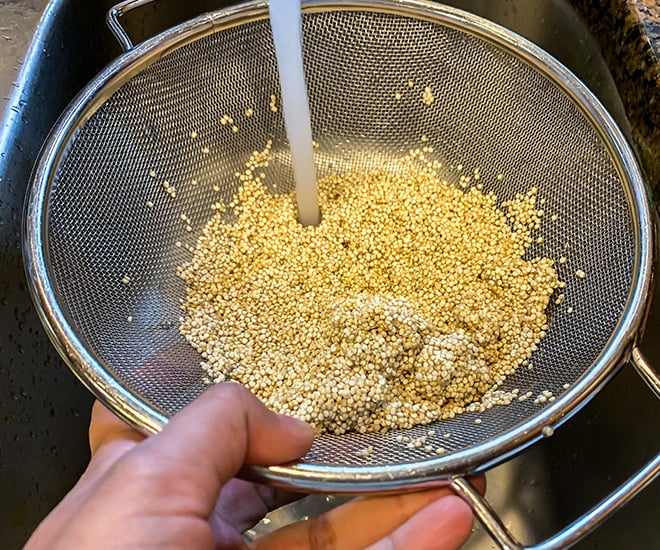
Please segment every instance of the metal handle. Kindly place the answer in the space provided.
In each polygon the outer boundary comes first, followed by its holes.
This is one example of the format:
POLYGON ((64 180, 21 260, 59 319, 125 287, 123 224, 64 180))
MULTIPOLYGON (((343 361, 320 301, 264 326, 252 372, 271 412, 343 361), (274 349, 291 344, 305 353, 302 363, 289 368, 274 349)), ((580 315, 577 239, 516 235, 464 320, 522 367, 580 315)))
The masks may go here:
POLYGON ((122 48, 126 52, 134 48, 134 45, 123 26, 120 24, 120 19, 125 13, 141 6, 149 4, 156 0, 125 0, 113 6, 107 13, 106 18, 107 24, 122 48))
MULTIPOLYGON (((660 454, 658 454, 641 469, 593 508, 555 535, 538 544, 531 546, 525 546, 518 541, 504 525, 501 519, 488 502, 466 478, 456 477, 452 479, 451 486, 471 507, 486 531, 504 550, 546 550, 570 547, 593 530, 619 508, 628 502, 640 491, 655 479, 660 472, 660 454)), ((631 351, 631 360, 635 368, 657 397, 660 398, 660 379, 636 345, 631 351)))
POLYGON ((482 525, 492 538, 505 550, 546 550, 568 548, 577 542, 589 533, 618 509, 630 500, 660 473, 660 453, 652 459, 640 470, 592 509, 555 535, 538 544, 531 546, 524 546, 511 534, 488 502, 466 478, 458 477, 452 479, 451 486, 457 493, 468 502, 482 525))
POLYGON ((632 348, 631 356, 631 360, 637 372, 653 392, 658 399, 660 399, 660 378, 648 362, 640 350, 636 346, 632 348))

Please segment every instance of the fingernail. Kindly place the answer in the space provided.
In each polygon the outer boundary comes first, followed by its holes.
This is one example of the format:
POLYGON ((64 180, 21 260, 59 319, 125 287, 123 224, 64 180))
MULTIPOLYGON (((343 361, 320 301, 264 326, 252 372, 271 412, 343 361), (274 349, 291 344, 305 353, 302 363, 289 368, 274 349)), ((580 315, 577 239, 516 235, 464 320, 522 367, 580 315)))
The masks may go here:
POLYGON ((289 425, 291 429, 301 434, 309 435, 314 436, 314 431, 311 425, 304 421, 288 415, 280 414, 280 418, 289 425))

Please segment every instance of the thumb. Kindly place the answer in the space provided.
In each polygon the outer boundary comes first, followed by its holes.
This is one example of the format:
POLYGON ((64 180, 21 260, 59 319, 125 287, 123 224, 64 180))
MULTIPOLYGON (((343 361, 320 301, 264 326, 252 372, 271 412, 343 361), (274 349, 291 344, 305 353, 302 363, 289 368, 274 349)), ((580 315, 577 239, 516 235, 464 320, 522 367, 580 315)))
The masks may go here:
POLYGON ((222 486, 237 473, 244 464, 271 465, 293 460, 305 454, 311 446, 313 439, 313 429, 305 422, 271 412, 252 394, 239 384, 226 383, 213 386, 172 418, 160 433, 149 438, 122 457, 117 465, 117 475, 131 477, 131 481, 142 486, 138 494, 153 495, 162 492, 195 501, 198 514, 207 518, 211 515, 222 486))

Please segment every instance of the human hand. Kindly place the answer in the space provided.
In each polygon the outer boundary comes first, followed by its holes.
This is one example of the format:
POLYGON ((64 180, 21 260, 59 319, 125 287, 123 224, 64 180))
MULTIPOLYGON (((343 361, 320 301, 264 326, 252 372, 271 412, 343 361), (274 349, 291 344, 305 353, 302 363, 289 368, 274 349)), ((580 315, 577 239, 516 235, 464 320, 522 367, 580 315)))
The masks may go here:
MULTIPOLYGON (((237 384, 221 384, 211 388, 172 418, 160 433, 146 438, 125 424, 97 402, 94 406, 90 428, 92 459, 88 468, 74 488, 40 525, 26 545, 27 550, 67 548, 207 548, 240 549, 250 548, 239 534, 259 520, 270 509, 291 499, 291 495, 233 478, 243 464, 271 465, 293 460, 305 454, 312 444, 313 432, 308 424, 269 411, 257 398, 237 384)), ((423 548, 446 550, 458 548, 469 536, 472 524, 472 512, 461 499, 445 488, 391 496, 357 498, 316 518, 287 526, 261 538, 251 548, 258 550, 293 549, 373 549, 423 548)))

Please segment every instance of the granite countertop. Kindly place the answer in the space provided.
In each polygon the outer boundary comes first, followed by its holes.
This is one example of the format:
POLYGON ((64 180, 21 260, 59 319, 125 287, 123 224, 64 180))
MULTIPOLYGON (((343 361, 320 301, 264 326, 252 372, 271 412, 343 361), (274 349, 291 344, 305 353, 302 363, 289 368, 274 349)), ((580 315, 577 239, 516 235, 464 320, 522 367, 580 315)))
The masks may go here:
POLYGON ((600 45, 603 55, 609 66, 618 89, 633 130, 633 138, 655 199, 656 204, 660 204, 660 3, 656 0, 572 0, 573 5, 587 23, 600 45))

